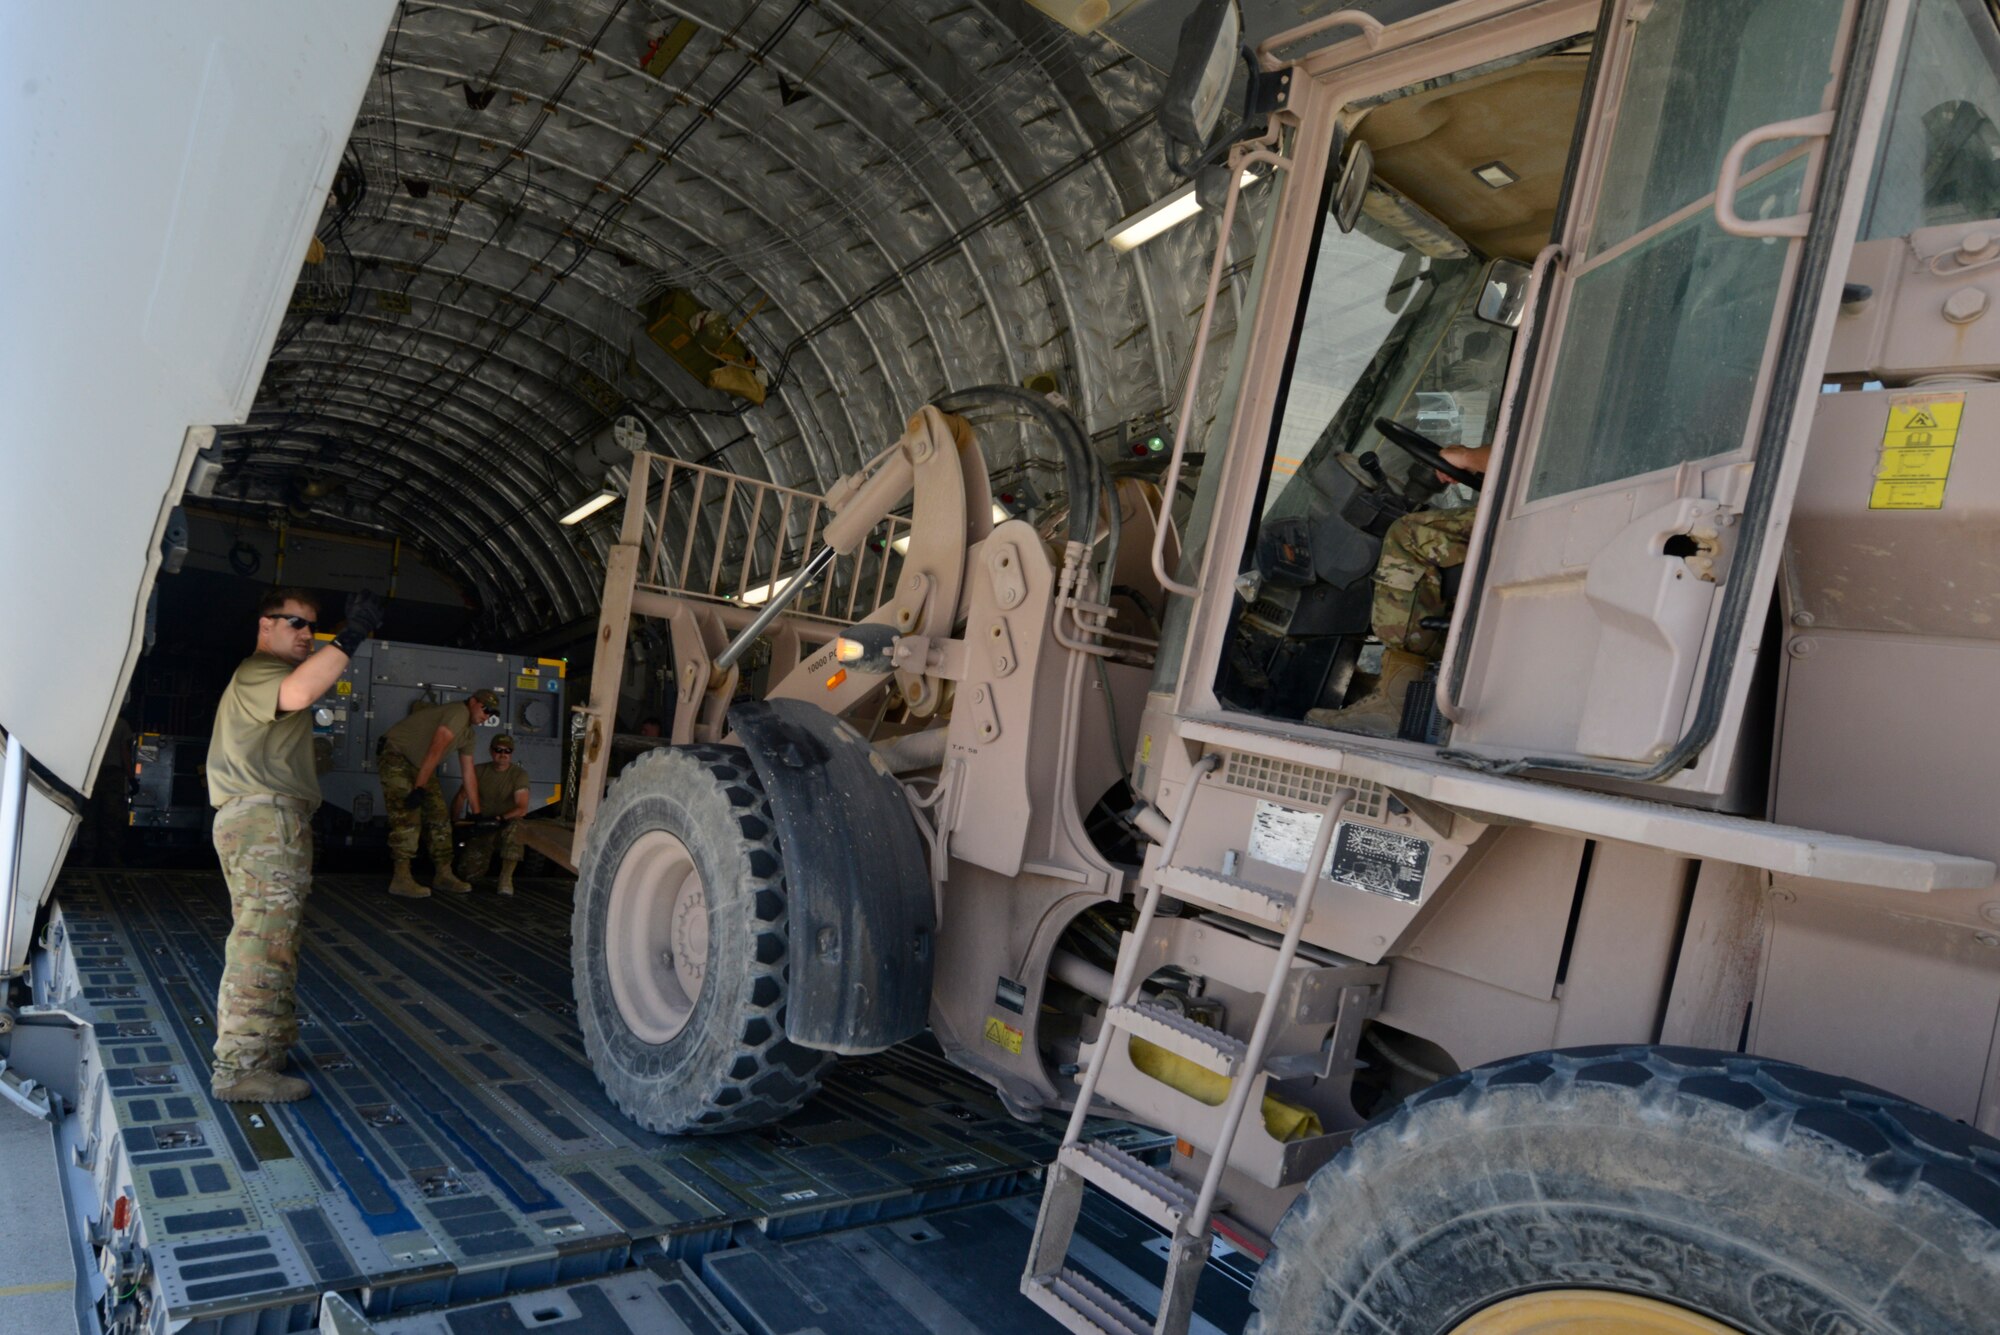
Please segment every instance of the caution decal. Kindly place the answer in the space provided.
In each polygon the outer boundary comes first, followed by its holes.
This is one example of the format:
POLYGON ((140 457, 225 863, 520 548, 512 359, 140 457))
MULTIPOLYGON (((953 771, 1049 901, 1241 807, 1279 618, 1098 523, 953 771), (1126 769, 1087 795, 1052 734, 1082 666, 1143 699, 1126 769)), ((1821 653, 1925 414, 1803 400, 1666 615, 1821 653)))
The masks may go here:
POLYGON ((987 1041, 997 1045, 1014 1055, 1020 1055, 1023 1049, 1023 1041, 1024 1035, 1021 1029, 1008 1024, 996 1017, 988 1017, 984 1026, 984 1036, 987 1041))
POLYGON ((1877 510, 1941 509, 1964 406, 1963 393, 1896 396, 1890 399, 1888 416, 1868 507, 1877 510))

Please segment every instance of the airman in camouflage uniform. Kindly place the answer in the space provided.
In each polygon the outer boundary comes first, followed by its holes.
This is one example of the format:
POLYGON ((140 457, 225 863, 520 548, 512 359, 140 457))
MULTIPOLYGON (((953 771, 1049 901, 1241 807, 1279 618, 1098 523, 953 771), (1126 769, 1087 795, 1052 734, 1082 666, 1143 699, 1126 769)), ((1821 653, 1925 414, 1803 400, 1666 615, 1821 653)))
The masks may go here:
POLYGON ((471 815, 481 814, 473 767, 473 729, 500 710, 497 692, 482 688, 464 700, 418 707, 383 735, 376 757, 389 827, 388 844, 395 864, 388 893, 404 897, 428 897, 430 888, 416 881, 410 867, 421 842, 427 843, 435 869, 433 881, 437 888, 462 895, 472 888, 454 873, 451 821, 435 771, 448 751, 456 751, 471 815))
POLYGON ((1374 578, 1371 623, 1383 645, 1434 661, 1443 651, 1443 632, 1423 628, 1423 619, 1443 615, 1449 610, 1442 593, 1441 571, 1464 563, 1476 509, 1470 508, 1414 512, 1395 519, 1385 535, 1374 578))
MULTIPOLYGON (((1386 532, 1375 573, 1370 623, 1384 647, 1380 677, 1373 691, 1342 709, 1312 709, 1305 714, 1308 722, 1366 736, 1393 737, 1399 733, 1407 691, 1442 653, 1445 633, 1422 627, 1424 618, 1446 614, 1441 571, 1464 563, 1477 509, 1469 508, 1412 512, 1395 520, 1386 532)), ((1451 447, 1442 450, 1448 462, 1477 473, 1485 472, 1491 447, 1451 447)))
MULTIPOLYGON (((475 782, 480 809, 489 820, 498 820, 498 829, 486 824, 474 829, 468 837, 460 859, 460 875, 468 881, 487 875, 497 844, 500 863, 498 894, 515 894, 512 877, 523 856, 520 821, 528 813, 531 781, 525 770, 514 763, 515 739, 503 732, 492 739, 489 745, 489 761, 475 767, 475 782)), ((453 796, 452 809, 455 820, 466 806, 468 789, 462 788, 453 796)))
POLYGON ((257 651, 237 668, 219 703, 206 764, 210 801, 216 809, 212 837, 230 894, 233 919, 217 999, 212 1089, 219 1100, 249 1102, 290 1102, 310 1094, 308 1082, 281 1074, 287 1051, 297 1037, 295 996, 299 942, 312 865, 311 815, 321 801, 312 747, 310 705, 334 685, 356 648, 380 625, 381 607, 370 593, 350 597, 347 624, 331 643, 313 651, 317 600, 305 591, 278 589, 260 602, 257 651))

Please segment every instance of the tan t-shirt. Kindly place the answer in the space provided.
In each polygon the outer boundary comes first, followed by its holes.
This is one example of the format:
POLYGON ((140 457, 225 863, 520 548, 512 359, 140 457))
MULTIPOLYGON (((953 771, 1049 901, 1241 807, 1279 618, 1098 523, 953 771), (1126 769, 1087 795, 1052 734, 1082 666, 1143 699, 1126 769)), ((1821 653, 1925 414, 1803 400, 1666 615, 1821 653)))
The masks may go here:
POLYGON ((488 761, 474 767, 481 814, 500 817, 513 809, 515 794, 530 789, 530 780, 524 768, 516 762, 503 773, 494 762, 488 761))
POLYGON ((316 808, 322 799, 313 754, 310 710, 281 713, 278 706, 279 688, 294 665, 261 651, 241 662, 219 702, 206 762, 207 779, 211 804, 218 807, 232 798, 261 795, 301 798, 316 808))
POLYGON ((452 749, 462 756, 471 757, 474 749, 473 727, 468 706, 463 700, 417 708, 402 721, 390 728, 385 735, 388 745, 400 753, 413 765, 421 769, 437 729, 442 726, 453 730, 452 749))

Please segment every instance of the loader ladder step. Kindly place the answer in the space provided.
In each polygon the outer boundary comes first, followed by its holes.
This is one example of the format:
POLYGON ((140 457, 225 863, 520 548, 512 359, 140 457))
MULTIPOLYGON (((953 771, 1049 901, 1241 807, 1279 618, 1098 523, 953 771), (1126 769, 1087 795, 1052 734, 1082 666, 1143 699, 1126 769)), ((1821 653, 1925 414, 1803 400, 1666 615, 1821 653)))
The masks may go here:
POLYGON ((1148 1165, 1120 1148, 1102 1143, 1083 1143, 1062 1148, 1058 1158, 1062 1165, 1146 1217, 1169 1233, 1175 1233, 1196 1203, 1196 1193, 1166 1173, 1148 1165))
POLYGON ((1227 1034, 1199 1023, 1156 1002, 1142 1001, 1133 1004, 1112 1006, 1107 1017, 1110 1024, 1222 1075, 1231 1078, 1239 1072, 1246 1049, 1244 1042, 1227 1034))
POLYGON ((1161 890, 1175 897, 1278 926, 1284 926, 1296 901, 1295 892, 1271 887, 1194 868, 1162 865, 1156 873, 1161 890))
POLYGON ((1065 1268, 1058 1274, 1045 1278, 1032 1279, 1023 1287, 1024 1294, 1075 1335, 1152 1335, 1152 1325, 1121 1299, 1111 1294, 1074 1269, 1065 1268))

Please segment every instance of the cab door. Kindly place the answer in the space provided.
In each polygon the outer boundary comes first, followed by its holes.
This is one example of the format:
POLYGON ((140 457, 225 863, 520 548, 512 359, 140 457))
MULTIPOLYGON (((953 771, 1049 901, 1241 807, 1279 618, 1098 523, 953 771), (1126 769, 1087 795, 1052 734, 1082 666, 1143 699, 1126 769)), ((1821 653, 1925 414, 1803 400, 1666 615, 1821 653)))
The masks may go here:
POLYGON ((1906 0, 1616 0, 1573 182, 1573 201, 1535 313, 1536 332, 1509 402, 1508 439, 1484 495, 1442 687, 1457 749, 1470 758, 1720 790, 1746 693, 1831 327, 1907 11, 1906 0))

